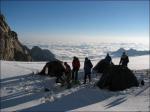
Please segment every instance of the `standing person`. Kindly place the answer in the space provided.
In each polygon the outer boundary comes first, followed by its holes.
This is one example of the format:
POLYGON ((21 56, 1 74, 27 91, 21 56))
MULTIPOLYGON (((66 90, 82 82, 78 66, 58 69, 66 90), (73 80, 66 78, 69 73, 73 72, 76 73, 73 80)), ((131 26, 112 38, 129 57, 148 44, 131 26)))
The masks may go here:
POLYGON ((112 59, 109 54, 108 52, 105 58, 105 61, 110 64, 111 64, 112 60, 112 59))
POLYGON ((129 59, 125 52, 124 51, 121 57, 119 65, 126 66, 127 67, 129 60, 129 59))
POLYGON ((84 63, 84 84, 86 84, 87 75, 89 79, 89 83, 91 80, 91 70, 93 66, 91 62, 91 60, 86 57, 84 63))
POLYGON ((80 62, 78 58, 76 57, 74 57, 72 63, 73 70, 72 71, 72 80, 76 81, 74 82, 77 83, 78 79, 78 73, 80 66, 80 62))
POLYGON ((71 88, 71 68, 67 62, 64 62, 65 68, 65 74, 67 78, 66 77, 67 87, 68 89, 71 88))

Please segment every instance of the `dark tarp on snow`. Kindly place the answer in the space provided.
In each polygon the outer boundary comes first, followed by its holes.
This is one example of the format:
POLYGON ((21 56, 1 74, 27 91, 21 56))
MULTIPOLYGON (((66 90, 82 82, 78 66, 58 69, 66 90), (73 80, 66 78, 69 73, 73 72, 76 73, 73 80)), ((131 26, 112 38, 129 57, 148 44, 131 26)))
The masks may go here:
POLYGON ((47 72, 48 70, 48 74, 47 75, 53 76, 57 76, 56 77, 60 75, 64 75, 63 74, 65 71, 65 67, 63 66, 63 62, 62 62, 58 60, 54 61, 53 61, 46 63, 46 64, 43 68, 39 74, 44 75, 46 75, 46 70, 47 72))
POLYGON ((104 61, 106 60, 101 60, 94 68, 95 71, 99 73, 102 73, 102 75, 100 79, 97 84, 97 86, 101 88, 101 89, 106 88, 107 88, 112 91, 117 91, 126 89, 134 86, 138 86, 139 85, 137 79, 133 73, 129 68, 121 66, 122 65, 115 65, 111 64, 111 65, 106 62, 104 61))

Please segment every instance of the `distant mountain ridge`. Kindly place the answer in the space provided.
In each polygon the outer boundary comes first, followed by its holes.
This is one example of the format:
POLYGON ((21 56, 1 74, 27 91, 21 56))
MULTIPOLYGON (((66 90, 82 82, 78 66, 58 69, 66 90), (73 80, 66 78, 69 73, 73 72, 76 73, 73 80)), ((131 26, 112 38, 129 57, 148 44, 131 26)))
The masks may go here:
POLYGON ((0 16, 0 60, 17 61, 50 61, 54 59, 55 59, 54 53, 53 55, 49 50, 44 50, 46 49, 42 50, 41 48, 37 47, 37 46, 32 48, 31 50, 20 42, 18 39, 18 36, 16 32, 11 30, 11 29, 7 23, 6 22, 5 18, 1 13, 0 16))
POLYGON ((46 49, 41 49, 40 47, 36 46, 34 46, 31 50, 31 54, 33 61, 50 61, 55 60, 55 55, 53 53, 46 49))
POLYGON ((146 51, 140 51, 130 48, 132 49, 126 50, 123 48, 121 48, 117 50, 117 51, 109 53, 113 56, 118 57, 120 57, 124 51, 125 52, 126 52, 128 56, 135 56, 148 55, 150 54, 150 51, 146 50, 148 51, 144 50, 146 51))

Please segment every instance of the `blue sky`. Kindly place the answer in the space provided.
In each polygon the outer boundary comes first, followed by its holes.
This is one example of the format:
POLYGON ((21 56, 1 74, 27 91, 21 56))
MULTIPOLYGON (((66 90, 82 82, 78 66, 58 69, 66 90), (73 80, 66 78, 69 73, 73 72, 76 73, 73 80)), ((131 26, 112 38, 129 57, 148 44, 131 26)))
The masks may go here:
POLYGON ((19 1, 21 2, 15 1, 2 1, 1 6, 1 11, 5 16, 8 23, 12 29, 17 32, 22 41, 28 41, 77 41, 75 40, 82 41, 100 41, 104 42, 113 41, 120 41, 124 42, 129 41, 148 42, 149 36, 149 1, 106 1, 108 2, 102 1, 45 1, 33 1, 35 0, 29 1, 19 1))

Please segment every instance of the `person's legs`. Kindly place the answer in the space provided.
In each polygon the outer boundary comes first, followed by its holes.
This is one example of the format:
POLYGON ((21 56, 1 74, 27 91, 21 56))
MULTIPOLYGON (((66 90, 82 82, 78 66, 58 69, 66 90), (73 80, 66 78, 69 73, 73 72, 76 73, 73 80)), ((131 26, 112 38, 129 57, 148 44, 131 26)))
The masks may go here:
POLYGON ((78 70, 75 70, 75 82, 77 82, 78 78, 78 70))
POLYGON ((88 74, 89 82, 91 82, 91 74, 88 74))
POLYGON ((124 62, 123 61, 122 66, 127 67, 127 64, 129 63, 124 62))
POLYGON ((70 83, 71 79, 71 73, 67 75, 67 82, 66 80, 67 84, 67 87, 68 89, 71 88, 71 81, 70 83))
POLYGON ((74 76, 75 70, 73 68, 72 73, 72 80, 74 80, 74 76))
POLYGON ((84 74, 84 84, 86 84, 86 82, 87 74, 84 74))

